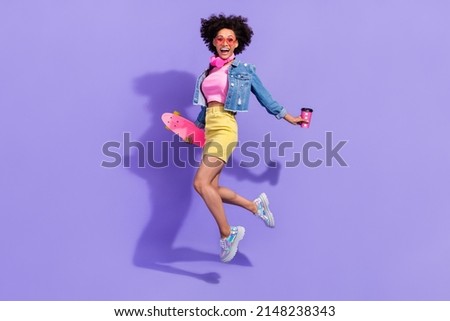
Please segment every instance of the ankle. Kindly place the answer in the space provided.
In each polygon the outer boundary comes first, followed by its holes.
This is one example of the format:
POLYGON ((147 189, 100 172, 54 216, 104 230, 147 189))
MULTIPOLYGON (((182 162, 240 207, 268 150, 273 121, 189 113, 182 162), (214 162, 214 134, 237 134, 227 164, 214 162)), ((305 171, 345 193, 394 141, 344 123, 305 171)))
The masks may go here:
POLYGON ((228 228, 222 229, 220 232, 220 237, 223 239, 229 237, 231 234, 231 228, 229 225, 228 228))
POLYGON ((248 210, 254 214, 255 215, 257 214, 258 210, 258 209, 257 205, 253 202, 251 202, 250 206, 249 204, 248 210))

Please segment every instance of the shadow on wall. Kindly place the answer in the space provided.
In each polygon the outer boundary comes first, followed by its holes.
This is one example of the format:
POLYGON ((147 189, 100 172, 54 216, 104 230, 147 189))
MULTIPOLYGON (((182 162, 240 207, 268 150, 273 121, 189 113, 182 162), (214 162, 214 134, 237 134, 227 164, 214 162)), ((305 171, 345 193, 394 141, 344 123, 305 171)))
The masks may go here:
MULTIPOLYGON (((154 145, 152 158, 156 161, 161 161, 165 158, 169 158, 169 166, 157 168, 146 163, 144 167, 138 166, 139 162, 136 155, 130 155, 130 168, 132 172, 145 180, 149 188, 150 204, 150 220, 143 230, 136 247, 133 261, 136 266, 174 274, 196 278, 211 283, 219 283, 220 276, 217 272, 197 273, 171 266, 172 262, 207 261, 220 262, 218 253, 208 253, 186 247, 174 248, 174 241, 188 214, 193 194, 192 182, 196 169, 192 166, 181 167, 174 164, 171 157, 173 150, 161 148, 171 136, 164 128, 161 118, 162 113, 171 111, 175 108, 183 114, 187 114, 185 109, 192 108, 192 98, 196 77, 189 73, 177 71, 168 71, 160 73, 150 73, 137 78, 133 84, 136 93, 148 98, 147 108, 149 115, 149 127, 139 141, 145 145, 150 142, 154 145)), ((254 175, 249 170, 241 168, 235 164, 232 169, 225 171, 241 179, 247 179, 257 182, 268 181, 272 184, 276 184, 279 172, 275 169, 266 171, 263 175, 254 175)), ((196 159, 200 158, 201 149, 173 139, 174 143, 182 144, 184 150, 191 154, 198 153, 196 159)), ((239 252, 231 264, 246 266, 252 265, 244 254, 239 252)))

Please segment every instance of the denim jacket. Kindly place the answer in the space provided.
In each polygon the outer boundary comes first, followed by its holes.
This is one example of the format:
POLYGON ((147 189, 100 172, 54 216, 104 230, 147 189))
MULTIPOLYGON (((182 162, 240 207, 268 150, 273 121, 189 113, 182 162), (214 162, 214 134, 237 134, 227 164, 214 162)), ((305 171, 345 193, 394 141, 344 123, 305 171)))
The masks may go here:
MULTIPOLYGON (((260 104, 265 107, 268 113, 273 115, 278 119, 283 118, 287 113, 286 109, 273 99, 271 95, 261 82, 255 71, 255 66, 253 65, 234 60, 229 68, 228 77, 229 86, 224 107, 225 110, 236 112, 241 112, 248 111, 250 92, 254 94, 260 104)), ((195 123, 198 127, 203 128, 205 124, 206 109, 207 103, 205 98, 201 90, 201 85, 206 76, 206 71, 199 76, 196 84, 193 103, 202 107, 195 123)))

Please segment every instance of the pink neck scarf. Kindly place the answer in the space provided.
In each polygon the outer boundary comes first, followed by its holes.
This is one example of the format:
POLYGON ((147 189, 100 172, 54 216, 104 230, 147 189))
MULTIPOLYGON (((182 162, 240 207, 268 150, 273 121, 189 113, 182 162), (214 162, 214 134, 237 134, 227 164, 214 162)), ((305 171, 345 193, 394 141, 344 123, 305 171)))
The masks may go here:
POLYGON ((220 68, 224 66, 226 64, 231 61, 235 58, 235 57, 234 53, 233 55, 229 57, 229 58, 225 60, 219 57, 213 56, 210 59, 210 64, 214 67, 220 68))

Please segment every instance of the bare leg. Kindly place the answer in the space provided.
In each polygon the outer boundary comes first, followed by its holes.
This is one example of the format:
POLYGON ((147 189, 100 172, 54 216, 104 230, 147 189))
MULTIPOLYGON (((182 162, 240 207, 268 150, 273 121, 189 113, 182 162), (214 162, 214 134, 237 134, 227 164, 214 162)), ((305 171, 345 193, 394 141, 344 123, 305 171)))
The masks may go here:
POLYGON ((219 194, 221 198, 224 203, 230 204, 242 207, 242 208, 246 209, 252 213, 255 214, 257 210, 257 208, 256 204, 252 201, 245 198, 238 194, 234 191, 228 188, 221 186, 219 186, 219 175, 214 178, 212 185, 213 184, 218 190, 219 194))
POLYGON ((226 217, 223 206, 223 202, 216 184, 213 184, 213 181, 218 178, 225 164, 220 159, 210 156, 204 156, 204 157, 196 174, 194 180, 194 188, 200 195, 213 216, 218 226, 221 237, 222 239, 230 235, 231 229, 226 217))

